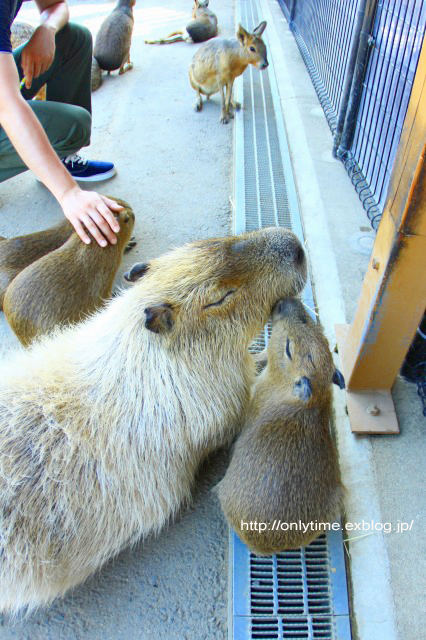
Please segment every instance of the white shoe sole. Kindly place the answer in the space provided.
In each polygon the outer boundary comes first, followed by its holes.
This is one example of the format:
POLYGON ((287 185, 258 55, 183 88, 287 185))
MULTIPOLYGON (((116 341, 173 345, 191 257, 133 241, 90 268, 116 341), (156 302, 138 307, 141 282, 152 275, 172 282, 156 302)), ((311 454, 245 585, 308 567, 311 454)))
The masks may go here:
MULTIPOLYGON (((107 172, 100 174, 88 177, 81 177, 83 178, 73 176, 74 180, 78 182, 97 182, 104 181, 111 178, 116 175, 116 167, 107 172)), ((38 178, 35 174, 35 177, 38 182, 43 182, 38 178)))
POLYGON ((98 182, 106 180, 111 178, 116 175, 116 171, 115 166, 114 168, 104 173, 95 175, 88 177, 83 177, 73 176, 76 181, 79 182, 98 182))

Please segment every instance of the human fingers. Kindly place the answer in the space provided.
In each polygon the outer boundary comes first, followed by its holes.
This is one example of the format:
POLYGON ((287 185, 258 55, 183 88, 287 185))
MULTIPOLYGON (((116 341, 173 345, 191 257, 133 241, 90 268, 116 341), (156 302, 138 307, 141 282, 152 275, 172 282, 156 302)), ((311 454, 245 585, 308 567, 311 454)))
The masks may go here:
POLYGON ((80 220, 96 241, 101 247, 107 247, 107 241, 104 236, 95 222, 91 217, 96 217, 95 213, 92 210, 89 215, 88 213, 80 215, 80 220))
POLYGON ((91 240, 80 221, 77 217, 73 218, 69 218, 70 221, 81 240, 86 244, 90 244, 91 240))
POLYGON ((101 195, 102 200, 106 203, 110 210, 117 211, 117 212, 123 210, 124 208, 123 206, 119 204, 114 200, 103 195, 101 195))
POLYGON ((23 71, 25 78, 25 85, 26 89, 30 89, 31 87, 32 82, 33 78, 33 64, 31 61, 27 61, 27 63, 22 65, 23 71))
POLYGON ((120 229, 118 222, 107 208, 107 212, 102 208, 107 206, 102 204, 98 205, 95 211, 90 211, 90 216, 97 226, 102 232, 103 236, 112 244, 117 244, 117 239, 114 231, 119 233, 120 229))

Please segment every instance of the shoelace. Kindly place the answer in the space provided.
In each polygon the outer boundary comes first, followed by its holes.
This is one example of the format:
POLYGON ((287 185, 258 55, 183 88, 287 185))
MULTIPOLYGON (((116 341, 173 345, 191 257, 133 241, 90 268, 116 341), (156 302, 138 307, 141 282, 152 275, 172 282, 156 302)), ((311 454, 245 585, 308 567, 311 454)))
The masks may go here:
POLYGON ((89 162, 88 161, 77 154, 72 154, 74 155, 70 155, 63 159, 64 164, 65 163, 71 163, 72 167, 75 164, 80 164, 85 165, 89 162))

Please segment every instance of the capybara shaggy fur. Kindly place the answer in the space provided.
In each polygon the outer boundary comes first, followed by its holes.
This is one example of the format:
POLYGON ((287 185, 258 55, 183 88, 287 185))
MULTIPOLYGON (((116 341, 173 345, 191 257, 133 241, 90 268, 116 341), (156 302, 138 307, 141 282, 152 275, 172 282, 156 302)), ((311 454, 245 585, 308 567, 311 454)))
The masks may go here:
POLYGON ((228 470, 218 487, 219 497, 225 516, 243 541, 258 555, 270 554, 307 545, 321 533, 308 523, 330 523, 342 511, 344 492, 341 482, 336 448, 330 432, 330 424, 332 409, 332 382, 344 386, 343 376, 335 369, 327 341, 320 325, 310 318, 299 299, 284 299, 275 305, 272 316, 272 332, 267 351, 267 365, 256 381, 243 430, 236 442, 228 470), (296 523, 297 528, 289 528, 290 523, 296 523), (300 529, 299 520, 306 526, 300 529))
POLYGON ((111 294, 113 282, 125 250, 130 240, 135 220, 133 211, 129 205, 120 199, 113 199, 125 208, 115 215, 120 225, 116 244, 102 247, 96 242, 85 245, 75 231, 63 245, 34 262, 20 272, 6 290, 3 305, 6 318, 10 326, 22 344, 26 346, 36 338, 51 331, 58 325, 77 323, 104 304, 111 294))
POLYGON ((303 249, 295 235, 285 229, 267 229, 239 236, 201 241, 176 249, 139 269, 140 280, 83 323, 59 330, 35 343, 31 348, 12 355, 0 371, 0 610, 15 612, 24 607, 28 610, 49 602, 89 576, 125 546, 158 531, 190 496, 194 474, 201 460, 213 449, 230 441, 238 431, 256 371, 247 348, 268 317, 275 299, 299 293, 305 283, 307 266, 303 249))
POLYGON ((7 288, 14 278, 24 269, 29 265, 48 253, 58 248, 66 242, 73 232, 73 228, 70 222, 65 219, 58 224, 46 230, 12 238, 4 239, 0 242, 0 310, 3 309, 4 296, 7 288))

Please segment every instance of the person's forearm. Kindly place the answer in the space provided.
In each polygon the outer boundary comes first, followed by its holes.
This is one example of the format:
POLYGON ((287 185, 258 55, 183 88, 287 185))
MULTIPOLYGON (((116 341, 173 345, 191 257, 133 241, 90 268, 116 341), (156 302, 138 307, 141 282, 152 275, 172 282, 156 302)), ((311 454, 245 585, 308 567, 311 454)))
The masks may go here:
POLYGON ((42 10, 40 16, 40 25, 52 29, 56 33, 66 25, 69 19, 69 11, 67 6, 65 2, 60 1, 42 10))
POLYGON ((74 180, 62 163, 51 146, 46 134, 38 119, 28 104, 18 96, 7 108, 0 111, 1 124, 18 154, 26 164, 46 186, 59 201, 66 191, 77 186, 74 180))

